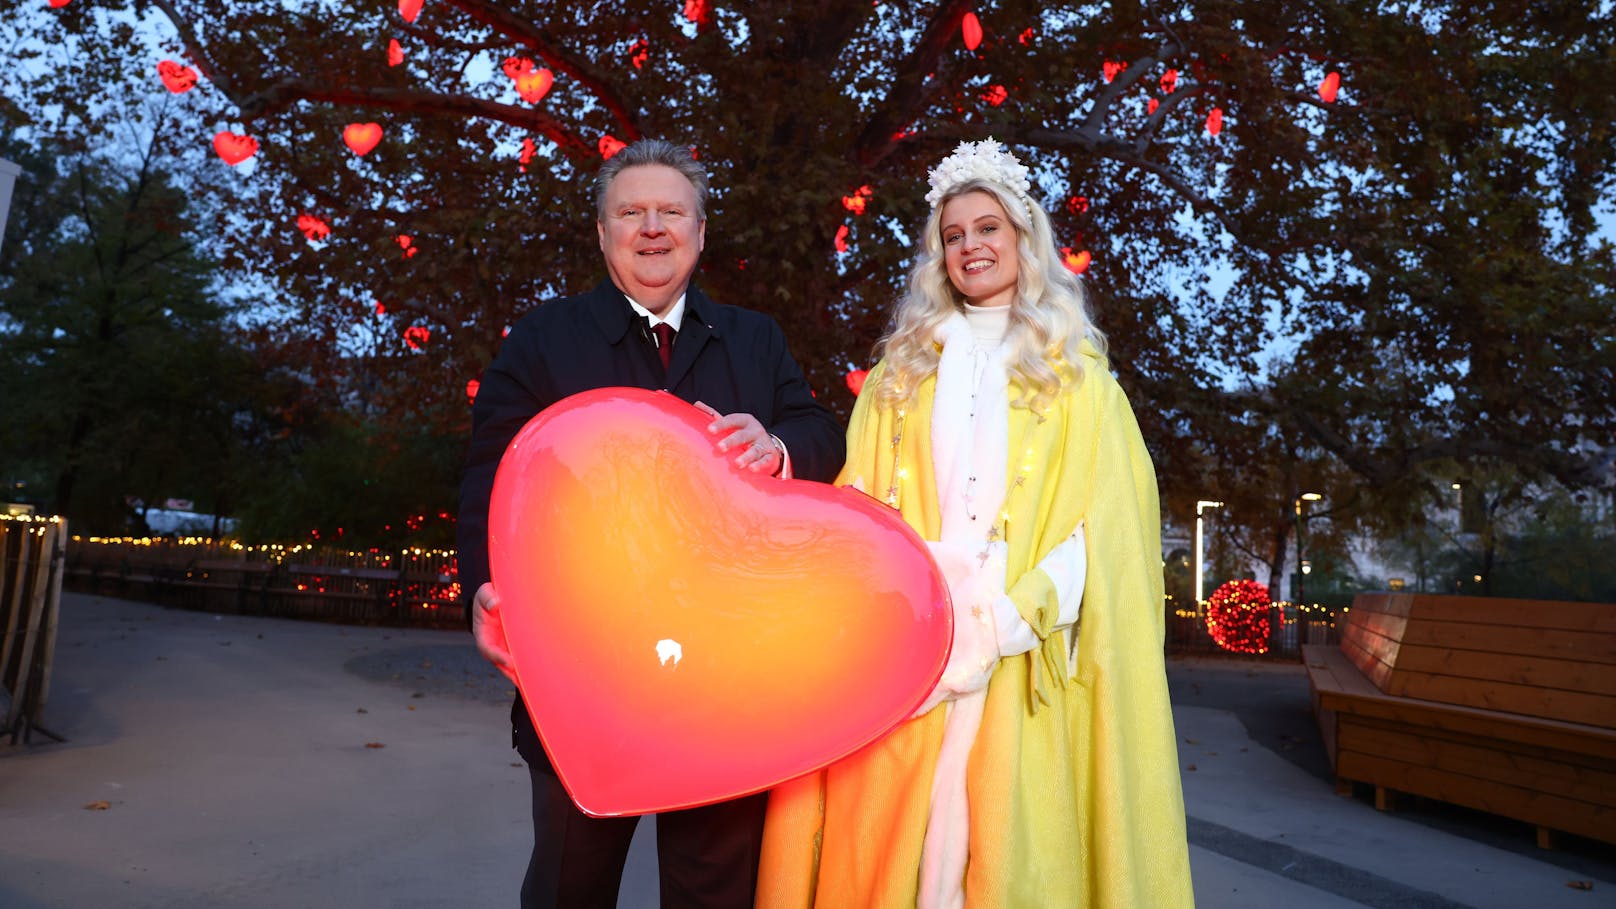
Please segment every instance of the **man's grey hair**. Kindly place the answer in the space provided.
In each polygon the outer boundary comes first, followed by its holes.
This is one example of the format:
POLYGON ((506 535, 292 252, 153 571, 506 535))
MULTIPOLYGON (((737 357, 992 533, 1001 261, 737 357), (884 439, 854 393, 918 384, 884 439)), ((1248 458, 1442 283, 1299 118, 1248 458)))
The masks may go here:
POLYGON ((622 171, 635 166, 660 165, 670 167, 686 177, 695 189, 697 217, 705 220, 705 208, 708 195, 708 177, 703 167, 692 155, 690 148, 679 146, 665 140, 647 138, 635 142, 621 149, 601 166, 594 179, 598 221, 605 221, 607 188, 622 171))

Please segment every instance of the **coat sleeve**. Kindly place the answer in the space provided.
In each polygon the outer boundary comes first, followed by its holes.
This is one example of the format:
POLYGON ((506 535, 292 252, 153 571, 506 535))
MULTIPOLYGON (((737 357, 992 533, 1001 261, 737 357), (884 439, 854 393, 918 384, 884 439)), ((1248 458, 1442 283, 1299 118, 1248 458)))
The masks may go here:
POLYGON ((842 428, 830 411, 816 401, 801 369, 791 355, 783 332, 773 319, 769 319, 762 345, 766 358, 766 368, 771 376, 774 390, 772 419, 764 420, 766 429, 783 442, 790 456, 793 476, 799 479, 829 482, 842 467, 845 453, 845 442, 842 428))
POLYGON ((541 389, 544 363, 530 325, 519 323, 483 375, 473 409, 473 430, 462 476, 457 523, 457 571, 469 626, 472 598, 480 586, 490 580, 487 538, 490 499, 497 467, 510 442, 526 423, 549 403, 541 389))

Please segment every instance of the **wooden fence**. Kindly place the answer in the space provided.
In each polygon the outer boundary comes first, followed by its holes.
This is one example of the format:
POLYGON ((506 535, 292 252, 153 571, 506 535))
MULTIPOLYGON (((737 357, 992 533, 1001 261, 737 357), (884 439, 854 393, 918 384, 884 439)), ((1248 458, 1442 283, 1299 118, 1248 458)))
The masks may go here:
POLYGON ((67 546, 65 581, 72 590, 129 598, 204 611, 355 623, 465 628, 453 553, 440 550, 354 551, 296 546, 244 547, 238 544, 198 539, 124 539, 74 538, 67 546))
POLYGON ((6 697, 0 708, 4 721, 0 734, 9 734, 12 744, 29 741, 34 730, 59 738, 38 724, 49 693, 63 575, 63 559, 66 540, 66 522, 58 518, 0 515, 0 636, 0 690, 6 697))

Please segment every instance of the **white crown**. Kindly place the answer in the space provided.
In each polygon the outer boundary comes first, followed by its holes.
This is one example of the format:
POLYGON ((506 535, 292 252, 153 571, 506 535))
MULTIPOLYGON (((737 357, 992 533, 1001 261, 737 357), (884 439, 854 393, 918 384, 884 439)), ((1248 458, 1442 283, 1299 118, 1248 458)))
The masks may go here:
POLYGON ((978 142, 963 142, 928 175, 931 189, 925 197, 930 206, 935 208, 943 198, 959 186, 974 180, 990 181, 1003 187, 1019 198, 1030 212, 1033 206, 1029 193, 1028 169, 996 140, 989 138, 978 142))

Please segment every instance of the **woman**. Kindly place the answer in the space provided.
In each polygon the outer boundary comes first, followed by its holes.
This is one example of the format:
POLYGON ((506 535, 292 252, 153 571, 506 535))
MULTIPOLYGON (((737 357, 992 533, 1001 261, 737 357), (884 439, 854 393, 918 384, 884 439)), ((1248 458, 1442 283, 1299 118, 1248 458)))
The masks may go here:
POLYGON ((949 584, 955 612, 955 642, 941 682, 912 719, 861 752, 772 792, 759 881, 758 907, 1175 907, 1192 905, 1181 790, 1163 663, 1164 618, 1157 490, 1152 466, 1128 403, 1107 367, 1102 337, 1090 322, 1081 284, 1060 265, 1047 215, 1030 200, 1026 168, 992 139, 962 144, 931 173, 923 248, 882 353, 854 409, 842 482, 888 501, 928 542, 949 584))

